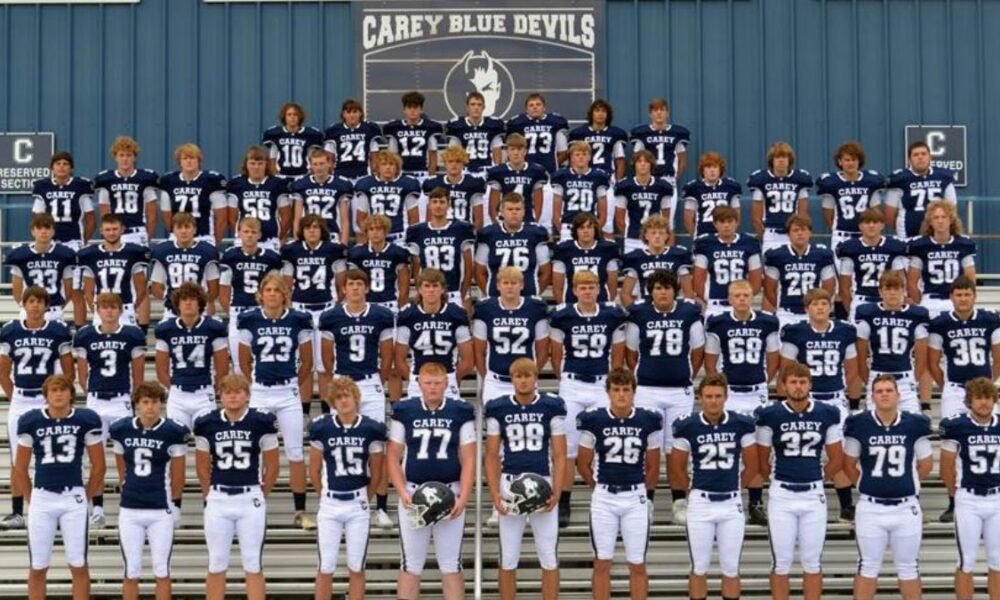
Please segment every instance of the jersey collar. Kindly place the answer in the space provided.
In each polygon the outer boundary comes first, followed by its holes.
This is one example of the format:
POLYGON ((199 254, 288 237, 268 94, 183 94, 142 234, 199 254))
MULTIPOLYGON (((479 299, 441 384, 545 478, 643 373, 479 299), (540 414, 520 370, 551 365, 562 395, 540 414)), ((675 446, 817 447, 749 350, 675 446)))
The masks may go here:
POLYGON ((704 425, 708 426, 712 426, 723 425, 727 423, 729 419, 729 411, 724 409, 723 417, 718 424, 714 424, 708 421, 705 417, 703 411, 699 411, 698 415, 700 420, 704 425))
POLYGON ((872 246, 867 245, 864 241, 864 237, 858 237, 859 241, 864 248, 870 248, 883 247, 887 239, 886 236, 882 235, 878 243, 872 246))
POLYGON ((124 326, 123 324, 119 323, 117 329, 109 333, 105 333, 101 328, 101 323, 97 323, 99 324, 95 328, 96 332, 100 335, 112 335, 120 333, 123 330, 124 326))
POLYGON ((988 424, 984 425, 978 422, 970 413, 966 413, 965 415, 974 426, 983 429, 994 427, 996 426, 1000 417, 996 414, 992 415, 988 424))
POLYGON ((831 333, 835 326, 834 322, 831 318, 828 322, 828 328, 824 331, 817 330, 812 324, 811 322, 807 321, 809 327, 812 331, 816 333, 824 334, 831 333))
POLYGON ((314 175, 309 175, 309 180, 313 183, 317 185, 326 185, 336 177, 331 173, 326 180, 322 182, 318 181, 314 175))
POLYGON ((177 317, 175 322, 178 327, 184 330, 189 331, 197 328, 201 326, 205 320, 205 316, 201 315, 197 321, 194 326, 189 329, 187 327, 183 322, 180 316, 177 317))
POLYGON ((367 316, 369 312, 371 307, 370 303, 366 301, 364 310, 358 313, 351 313, 346 302, 343 305, 343 309, 346 315, 350 317, 357 318, 367 316))
POLYGON ((574 240, 573 242, 576 248, 582 251, 588 251, 593 250, 597 247, 598 243, 598 239, 595 237, 594 241, 592 246, 588 248, 583 247, 578 240, 574 240))
POLYGON ((512 234, 519 233, 523 231, 527 222, 522 221, 521 226, 516 230, 509 230, 506 225, 504 221, 500 221, 499 225, 501 230, 505 233, 512 234))
POLYGON ((60 187, 66 187, 73 183, 75 178, 72 174, 64 185, 57 182, 54 176, 49 178, 53 186, 60 187))
POLYGON ((269 176, 265 174, 264 178, 258 182, 256 182, 248 175, 246 178, 247 182, 251 184, 251 185, 260 186, 264 184, 268 180, 269 176))
POLYGON ((463 119, 467 126, 474 128, 480 127, 484 125, 486 121, 486 117, 484 114, 480 119, 480 123, 473 123, 468 116, 464 117, 463 119))
POLYGON ((52 253, 55 249, 58 242, 52 240, 48 251, 44 253, 39 252, 36 247, 36 243, 34 242, 28 244, 28 248, 32 251, 32 253, 37 255, 44 256, 52 253))
POLYGON ((573 304, 574 311, 581 317, 595 317, 599 315, 600 311, 600 305, 599 303, 595 305, 596 310, 591 314, 586 314, 581 311, 579 301, 573 304))
POLYGON ((136 430, 156 431, 165 421, 164 417, 159 417, 155 425, 147 429, 143 427, 139 418, 134 416, 132 420, 133 426, 136 430))
POLYGON ((314 251, 318 250, 323 246, 324 240, 321 239, 314 249, 304 240, 301 241, 302 246, 305 250, 310 251, 314 251))
POLYGON ((789 413, 798 414, 804 414, 811 413, 814 407, 814 402, 810 398, 807 402, 807 406, 803 413, 798 413, 792 408, 787 400, 781 402, 781 404, 789 413))
POLYGON ((925 178, 930 176, 934 174, 934 169, 932 165, 930 165, 926 174, 922 175, 915 172, 912 167, 907 167, 907 171, 908 171, 914 176, 920 178, 925 178))
POLYGON ((434 413, 437 413, 443 410, 446 406, 448 402, 448 398, 447 393, 442 400, 441 404, 439 405, 437 409, 432 409, 428 407, 422 395, 421 394, 420 400, 422 408, 426 411, 434 413))
POLYGON ((19 319, 18 321, 23 329, 28 332, 33 333, 43 331, 49 326, 50 320, 44 320, 43 325, 40 327, 32 329, 28 327, 26 319, 19 319))
POLYGON ((447 220, 445 225, 439 228, 435 227, 431 224, 430 220, 426 221, 428 229, 435 231, 444 231, 448 229, 452 224, 453 220, 447 220))
POLYGON ((753 322, 757 318, 757 314, 755 310, 751 309, 750 313, 750 317, 745 322, 737 317, 734 310, 730 309, 728 313, 733 321, 739 323, 749 323, 753 322))
POLYGON ((809 255, 813 246, 811 243, 806 246, 805 252, 800 255, 798 254, 791 243, 787 243, 786 246, 790 255, 794 257, 805 257, 809 255))
POLYGON ((874 422, 881 428, 887 429, 895 426, 899 424, 903 415, 902 411, 897 409, 897 413, 896 417, 892 423, 888 424, 882 423, 874 409, 868 411, 874 422))
MULTIPOLYGON (((949 315, 954 321, 959 322, 965 322, 956 314, 958 313, 953 310, 949 311, 949 315)), ((968 320, 968 321, 972 321, 976 319, 978 314, 978 308, 973 310, 973 311, 968 320)))
POLYGON ((632 418, 636 413, 636 408, 637 407, 633 406, 629 414, 624 418, 619 418, 614 414, 609 406, 605 409, 608 415, 612 420, 617 421, 621 421, 632 418))
POLYGON ((50 416, 47 406, 40 409, 42 413, 47 419, 63 420, 71 418, 75 415, 75 407, 71 407, 70 411, 66 417, 58 418, 50 416))
POLYGON ((520 296, 517 306, 513 308, 508 308, 504 305, 500 296, 496 297, 498 305, 502 310, 506 310, 511 311, 520 309, 524 306, 525 298, 524 296, 520 296))
POLYGON ((855 181, 847 180, 843 173, 845 172, 837 170, 836 175, 842 182, 846 183, 857 184, 861 182, 865 174, 863 170, 859 170, 859 178, 855 181))
POLYGON ((510 394, 509 397, 512 404, 519 407, 532 406, 536 404, 539 400, 541 395, 540 393, 536 391, 531 401, 526 405, 522 405, 517 399, 515 394, 510 394))
POLYGON ((130 175, 126 176, 121 174, 117 167, 114 171, 115 176, 121 179, 129 179, 135 176, 138 172, 138 168, 136 167, 130 175))
POLYGON ((332 420, 335 425, 340 428, 346 430, 350 430, 355 428, 359 426, 363 417, 360 413, 357 413, 355 422, 351 424, 346 424, 341 421, 336 414, 332 414, 332 420))
POLYGON ((192 183, 198 180, 202 176, 202 171, 198 171, 196 175, 190 180, 184 178, 184 175, 182 171, 178 171, 178 179, 183 183, 192 183))
POLYGON ((289 314, 290 310, 289 308, 285 308, 283 312, 278 317, 274 318, 270 317, 265 311, 264 307, 262 305, 260 308, 260 313, 262 317, 270 321, 275 321, 280 320, 284 318, 289 314))
POLYGON ((259 245, 257 247, 256 252, 252 253, 248 253, 241 243, 239 248, 243 255, 249 257, 258 257, 263 255, 266 249, 259 245))
POLYGON ((934 244, 938 246, 942 246, 951 245, 954 241, 954 236, 950 236, 946 242, 940 242, 936 241, 932 234, 926 237, 934 244))
POLYGON ((219 413, 221 420, 225 423, 238 423, 243 421, 248 414, 250 409, 248 406, 241 415, 234 421, 229 421, 229 420, 224 409, 220 409, 219 413))
POLYGON ((442 301, 440 310, 436 312, 432 313, 427 312, 420 303, 415 304, 416 309, 420 311, 424 315, 431 314, 437 315, 442 314, 447 310, 447 301, 442 301))
POLYGON ((789 169, 788 175, 782 176, 778 176, 769 168, 767 171, 768 175, 773 178, 780 179, 787 179, 791 177, 795 173, 795 169, 789 169))

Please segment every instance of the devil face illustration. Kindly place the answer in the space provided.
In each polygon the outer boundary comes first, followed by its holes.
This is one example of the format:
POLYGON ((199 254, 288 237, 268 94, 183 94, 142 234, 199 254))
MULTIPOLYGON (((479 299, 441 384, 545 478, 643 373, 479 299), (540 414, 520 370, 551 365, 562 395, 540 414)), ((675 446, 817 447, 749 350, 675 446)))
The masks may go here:
POLYGON ((493 58, 486 52, 476 55, 469 51, 463 59, 465 73, 476 90, 483 95, 485 102, 484 114, 490 116, 494 115, 503 89, 499 73, 496 68, 493 58))

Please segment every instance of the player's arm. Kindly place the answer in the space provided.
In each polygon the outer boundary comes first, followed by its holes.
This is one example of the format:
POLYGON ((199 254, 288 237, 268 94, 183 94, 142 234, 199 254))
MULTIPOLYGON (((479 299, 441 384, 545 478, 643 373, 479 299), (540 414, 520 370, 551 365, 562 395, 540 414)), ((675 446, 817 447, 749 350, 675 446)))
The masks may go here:
POLYGON ((558 504, 561 493, 567 467, 567 445, 566 436, 564 432, 564 425, 557 425, 559 433, 556 433, 554 429, 550 436, 550 451, 552 463, 552 471, 553 477, 552 484, 553 494, 544 510, 547 512, 553 510, 558 504))
POLYGON ((995 381, 1000 375, 1000 343, 993 343, 991 347, 992 362, 991 366, 992 377, 995 381))
MULTIPOLYGON (((352 220, 351 219, 351 202, 350 199, 338 202, 338 208, 340 228, 339 235, 341 245, 348 246, 352 220)), ((295 231, 298 231, 297 226, 295 231)))
POLYGON ((916 461, 916 471, 919 480, 925 480, 931 472, 933 467, 933 456, 930 449, 930 443, 927 438, 923 438, 922 442, 926 442, 927 446, 927 455, 920 458, 918 452, 918 457, 916 461))
POLYGON ((762 309, 771 312, 775 312, 778 304, 777 299, 778 289, 777 270, 772 274, 769 269, 762 281, 763 290, 762 309))
POLYGON ((552 366, 552 372, 555 379, 560 380, 562 364, 565 349, 564 346, 565 338, 557 334, 556 336, 550 336, 549 349, 552 366))
POLYGON ((472 219, 474 230, 477 232, 483 228, 485 221, 484 215, 489 207, 484 205, 484 203, 488 203, 490 200, 485 200, 473 204, 472 211, 472 219))
MULTIPOLYGON (((164 265, 159 261, 154 261, 151 269, 149 290, 151 295, 155 298, 162 300, 164 299, 166 291, 165 283, 167 274, 164 265)), ((139 303, 137 299, 137 304, 139 303)))
POLYGON ((244 376, 249 377, 252 372, 251 363, 251 351, 249 341, 244 342, 242 339, 239 348, 239 361, 241 372, 244 376))
POLYGON ((718 352, 706 350, 703 355, 703 367, 704 365, 706 375, 714 375, 719 373, 718 366, 717 368, 719 356, 718 352))
MULTIPOLYGON (((537 294, 542 295, 552 282, 552 271, 553 273, 552 265, 546 258, 546 262, 538 265, 538 287, 537 294)), ((546 245, 544 252, 549 252, 546 245)))
POLYGON ((676 180, 680 181, 687 168, 688 162, 687 153, 686 149, 683 145, 678 147, 678 151, 675 152, 678 164, 675 175, 676 180))
POLYGON ((471 340, 467 340, 458 344, 458 362, 456 366, 456 376, 457 382, 461 382, 465 377, 473 373, 476 369, 474 353, 474 344, 471 340))
POLYGON ((549 358, 551 342, 550 337, 550 327, 548 319, 543 318, 534 325, 535 341, 534 345, 535 355, 535 360, 538 367, 539 371, 543 370, 549 358))
POLYGON ((957 488, 957 470, 956 466, 957 452, 957 446, 952 440, 942 440, 940 451, 939 466, 939 473, 942 480, 948 490, 950 496, 954 496, 957 488))
POLYGON ((209 492, 212 468, 212 462, 209 445, 207 441, 200 438, 197 440, 196 461, 196 473, 201 493, 203 499, 207 498, 209 492))
POLYGON ((262 491, 265 497, 270 493, 278 479, 279 473, 279 450, 276 444, 275 447, 262 451, 261 456, 262 473, 261 474, 261 485, 262 491))
POLYGON ((767 351, 766 356, 766 367, 767 383, 770 383, 777 375, 781 365, 780 342, 777 341, 778 335, 774 334, 776 349, 767 351))
POLYGON ((300 222, 304 214, 303 204, 304 200, 301 194, 296 193, 290 196, 293 198, 292 207, 293 214, 292 219, 292 231, 296 232, 300 231, 300 222))
MULTIPOLYGON (((564 268, 558 269, 552 268, 552 287, 553 299, 556 304, 563 304, 565 301, 565 296, 567 279, 564 268)), ((557 227, 556 231, 559 231, 557 227)))
POLYGON ((118 478, 120 482, 124 482, 126 477, 126 471, 127 467, 123 454, 115 452, 115 461, 118 478))
MULTIPOLYGON (((839 440, 832 443, 827 443, 825 446, 827 457, 827 461, 824 470, 825 478, 830 481, 833 481, 835 475, 843 470, 845 458, 842 442, 839 440)), ((760 466, 765 467, 764 462, 760 466)))
POLYGON ((917 305, 921 302, 922 295, 920 285, 922 270, 922 262, 918 259, 911 259, 910 265, 906 272, 907 278, 907 293, 911 301, 917 305))
POLYGON ((626 360, 626 345, 624 341, 624 331, 622 334, 622 340, 613 343, 611 348, 610 363, 610 368, 615 368, 625 366, 626 360))
POLYGON ((637 365, 640 345, 640 332, 639 327, 634 323, 630 322, 625 325, 625 364, 628 369, 634 373, 637 365))
MULTIPOLYGON (((156 229, 157 219, 157 203, 154 196, 154 200, 145 202, 144 208, 145 218, 148 240, 152 240, 156 229)), ((147 193, 151 190, 147 189, 147 193)))
POLYGON ((857 365, 858 377, 861 382, 867 382, 869 377, 869 353, 870 349, 868 339, 860 337, 857 337, 855 344, 857 355, 857 365))
MULTIPOLYGON (((88 479, 86 485, 86 492, 89 499, 103 494, 106 471, 106 462, 104 448, 103 438, 99 436, 95 436, 92 440, 88 436, 87 452, 90 465, 88 479)), ((23 490, 27 488, 19 488, 23 490)))
POLYGON ((230 364, 230 358, 227 339, 223 337, 221 347, 213 351, 213 365, 214 369, 213 374, 217 385, 225 376, 229 374, 230 364))
POLYGON ((764 231, 764 219, 765 201, 762 196, 758 197, 759 192, 754 192, 751 204, 751 225, 757 237, 762 239, 764 231))
POLYGON ((800 196, 797 201, 796 208, 796 213, 803 216, 808 216, 808 191, 804 189, 800 192, 800 196))
POLYGON ((599 225, 596 234, 598 238, 607 237, 607 234, 604 230, 607 223, 609 209, 607 192, 605 192, 597 197, 597 216, 599 225))
POLYGON ((85 242, 91 239, 97 228, 97 219, 93 210, 88 210, 84 212, 84 229, 83 238, 85 242))
POLYGON ((380 376, 385 383, 390 380, 396 372, 394 362, 394 342, 391 336, 380 341, 379 345, 380 371, 380 376))
MULTIPOLYGON (((96 283, 94 278, 85 276, 83 280, 83 295, 85 310, 87 313, 92 312, 96 314, 96 308, 93 304, 95 297, 96 283)), ((84 315, 84 322, 77 323, 77 325, 82 326, 86 320, 86 313, 84 315)))
POLYGON ((311 402, 313 387, 313 374, 314 366, 311 336, 311 332, 308 332, 310 339, 305 340, 299 339, 299 364, 297 374, 299 393, 300 400, 311 402))
MULTIPOLYGON (((335 355, 334 342, 331 334, 327 331, 323 331, 321 337, 321 359, 325 374, 334 375, 334 362, 335 355)), ((325 401, 327 398, 326 390, 320 390, 320 398, 325 401)), ((240 356, 242 366, 242 347, 240 348, 240 356)))
POLYGON ((824 221, 828 229, 832 231, 834 222, 835 213, 835 209, 827 206, 827 198, 830 198, 832 202, 832 196, 823 195, 822 200, 823 207, 822 209, 824 221))
POLYGON ((481 338, 477 336, 473 340, 473 347, 475 366, 477 372, 479 373, 480 377, 485 377, 486 373, 486 364, 487 342, 485 338, 481 338))
MULTIPOLYGON (((659 480, 661 450, 657 444, 656 448, 647 446, 645 457, 645 486, 648 494, 655 491, 659 480)), ((661 432, 657 430, 654 435, 660 436, 661 432)))
POLYGON ((688 467, 689 451, 678 447, 675 442, 675 444, 668 456, 668 473, 669 483, 672 490, 687 492, 690 487, 690 481, 688 471, 688 467))
POLYGON ((576 468, 586 485, 591 488, 595 487, 596 483, 593 466, 595 437, 590 432, 582 431, 581 433, 580 444, 576 461, 576 468))
MULTIPOLYGON (((310 445, 309 458, 309 480, 315 490, 321 497, 323 493, 322 478, 322 470, 324 467, 324 451, 314 445, 310 445)), ((371 470, 370 473, 376 473, 377 471, 371 470)))
POLYGON ((146 276, 145 269, 140 266, 133 274, 133 283, 135 291, 135 306, 138 306, 145 302, 148 296, 147 280, 146 276))
POLYGON ((21 491, 25 498, 30 502, 31 498, 32 486, 29 471, 29 466, 33 455, 32 448, 18 443, 16 451, 16 457, 12 475, 12 483, 21 491))
POLYGON ((625 222, 625 216, 626 212, 624 206, 624 199, 617 201, 621 204, 617 204, 614 209, 614 232, 619 235, 624 236, 626 227, 625 222))
POLYGON ((741 451, 742 455, 743 467, 740 479, 742 487, 746 487, 755 479, 760 475, 760 467, 758 450, 755 443, 750 443, 743 446, 741 451))
MULTIPOLYGON (((507 515, 506 511, 503 506, 502 497, 500 489, 501 463, 500 453, 501 437, 499 434, 499 424, 496 425, 497 433, 493 434, 493 424, 488 424, 488 433, 486 438, 485 447, 486 456, 484 466, 488 489, 493 505, 500 515, 507 515)), ((553 477, 553 484, 557 481, 553 477)), ((495 422, 495 419, 489 419, 495 422)))
POLYGON ((463 272, 460 284, 460 296, 463 301, 468 298, 473 280, 473 275, 475 268, 472 246, 471 244, 463 249, 462 254, 463 272))
POLYGON ((832 297, 836 298, 836 270, 832 264, 823 268, 823 271, 821 275, 822 279, 820 287, 828 292, 832 297))
POLYGON ((171 385, 170 368, 170 358, 169 351, 165 349, 157 349, 155 356, 155 362, 156 376, 157 380, 165 389, 169 390, 171 385))
POLYGON ((283 245, 288 240, 291 233, 292 219, 292 208, 287 199, 287 195, 283 195, 279 197, 277 213, 279 221, 279 245, 283 245), (282 204, 281 198, 286 198, 282 204))
POLYGON ((412 375, 408 359, 409 353, 409 345, 406 343, 394 342, 394 354, 393 359, 395 367, 395 374, 404 380, 408 380, 412 375))
MULTIPOLYGON (((404 507, 408 507, 412 504, 411 496, 406 490, 406 480, 401 463, 404 452, 404 446, 402 442, 391 438, 386 447, 386 454, 387 468, 389 479, 397 493, 404 507)), ((400 436, 405 435, 402 424, 397 422, 392 422, 391 427, 398 432, 400 436)))
POLYGON ((133 356, 131 359, 131 366, 133 387, 133 391, 144 382, 145 360, 145 350, 144 346, 138 356, 133 356))
POLYGON ((88 389, 89 373, 89 364, 85 356, 79 356, 77 360, 77 366, 78 380, 84 394, 86 394, 88 389))
MULTIPOLYGON (((497 187, 489 186, 488 195, 488 209, 491 222, 496 223, 500 198, 500 191, 497 187)), ((481 223, 476 223, 477 230, 481 229, 483 225, 482 221, 481 223)))
POLYGON ((853 298, 852 297, 852 289, 853 279, 852 275, 839 275, 839 283, 838 290, 841 302, 845 308, 845 310, 849 313, 853 298))
MULTIPOLYGON (((694 294, 694 298, 704 306, 707 302, 706 293, 707 267, 699 265, 697 261, 693 268, 692 281, 692 285, 694 294)), ((754 287, 754 294, 758 288, 754 287)), ((758 284, 759 287, 759 279, 758 284)))
POLYGON ((544 202, 543 188, 542 185, 537 185, 532 191, 532 208, 535 222, 540 221, 544 202))
POLYGON ((689 343, 691 347, 690 354, 691 374, 692 378, 696 377, 701 369, 704 362, 705 348, 705 340, 706 342, 704 327, 702 322, 699 320, 693 323, 689 330, 689 343))
POLYGON ((24 288, 24 283, 23 279, 20 275, 14 274, 12 277, 11 287, 12 285, 12 295, 18 307, 20 307, 23 296, 24 288))
MULTIPOLYGON (((2 389, 8 400, 13 399, 14 389, 11 375, 12 369, 12 361, 9 355, 5 354, 0 355, 0 389, 2 389)), ((12 443, 16 443, 16 441, 12 439, 12 443)))
POLYGON ((405 263, 397 267, 397 282, 398 294, 397 305, 401 311, 409 302, 410 284, 410 272, 407 264, 405 263))
POLYGON ((753 255, 748 262, 749 267, 748 272, 748 276, 747 278, 751 284, 754 297, 761 291, 763 279, 763 270, 760 266, 759 256, 756 266, 754 266, 754 257, 759 255, 753 255))
POLYGON ((635 302, 635 289, 638 282, 635 276, 629 275, 625 275, 622 286, 620 297, 620 301, 623 307, 627 309, 629 307, 635 302))
POLYGON ((767 482, 771 474, 771 437, 772 433, 769 427, 764 427, 758 426, 755 434, 757 441, 755 446, 757 454, 757 472, 763 483, 767 482), (762 437, 766 437, 766 443, 762 443, 762 437))
POLYGON ((561 194, 554 194, 552 201, 552 220, 553 230, 557 235, 561 232, 562 220, 562 211, 563 203, 561 194))
POLYGON ((859 376, 860 369, 857 355, 846 358, 843 364, 844 369, 845 383, 848 389, 858 389, 853 387, 860 383, 862 384, 861 389, 863 389, 863 383, 859 376))
POLYGON ((476 249, 475 272, 475 279, 482 296, 487 296, 488 268, 489 247, 485 244, 478 244, 476 249))
MULTIPOLYGON (((934 344, 929 344, 927 354, 927 364, 926 362, 927 371, 935 384, 940 388, 944 388, 944 374, 940 365, 942 354, 942 349, 934 347, 934 344)), ((993 352, 995 358, 996 352, 993 352)))

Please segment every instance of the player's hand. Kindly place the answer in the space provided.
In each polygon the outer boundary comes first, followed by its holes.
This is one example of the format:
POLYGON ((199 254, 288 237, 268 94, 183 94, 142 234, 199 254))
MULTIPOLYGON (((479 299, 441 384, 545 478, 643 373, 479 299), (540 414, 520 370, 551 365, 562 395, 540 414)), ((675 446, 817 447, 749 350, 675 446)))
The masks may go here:
POLYGON ((396 493, 398 493, 399 498, 405 508, 412 508, 412 497, 408 491, 404 490, 400 490, 396 493))
POLYGON ((460 496, 456 499, 455 505, 448 518, 454 519, 462 515, 466 507, 467 503, 467 498, 460 496))
POLYGON ((176 530, 180 528, 181 518, 181 509, 175 505, 171 504, 171 514, 173 521, 173 528, 176 530))
POLYGON ((510 513, 505 509, 503 499, 501 496, 497 495, 492 498, 494 507, 500 515, 506 516, 510 513))
POLYGON ((543 508, 539 509, 539 512, 545 513, 550 512, 558 506, 560 498, 559 494, 554 493, 547 503, 543 508))

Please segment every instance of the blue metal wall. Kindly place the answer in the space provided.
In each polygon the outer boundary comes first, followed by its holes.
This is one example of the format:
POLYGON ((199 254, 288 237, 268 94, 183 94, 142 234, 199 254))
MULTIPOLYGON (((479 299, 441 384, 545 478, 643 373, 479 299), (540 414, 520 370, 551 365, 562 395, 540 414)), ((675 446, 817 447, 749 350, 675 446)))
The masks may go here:
MULTIPOLYGON (((969 125, 969 195, 1000 195, 1000 172, 989 169, 1000 157, 1000 113, 987 107, 1000 106, 1000 71, 986 62, 1000 53, 1000 2, 986 0, 608 0, 608 88, 619 125, 627 126, 645 119, 645 104, 650 96, 666 96, 673 106, 673 119, 694 131, 691 157, 711 148, 724 153, 731 173, 741 179, 760 165, 769 142, 785 138, 798 149, 799 165, 815 173, 830 168, 832 149, 844 139, 858 138, 868 150, 870 168, 887 171, 903 163, 903 126, 908 123, 963 123, 969 125)), ((283 101, 295 98, 311 111, 310 121, 319 127, 336 118, 340 100, 353 93, 353 39, 349 3, 204 4, 201 0, 146 0, 128 6, 1 6, 0 17, 0 131, 56 131, 58 146, 76 154, 79 173, 92 174, 108 164, 107 149, 116 134, 134 134, 143 146, 141 163, 155 169, 173 168, 172 147, 195 139, 207 153, 206 167, 232 173, 245 147, 256 140, 283 101)), ((5 239, 23 228, 22 219, 5 220, 5 239)), ((986 208, 977 209, 976 231, 988 228, 986 208)))

